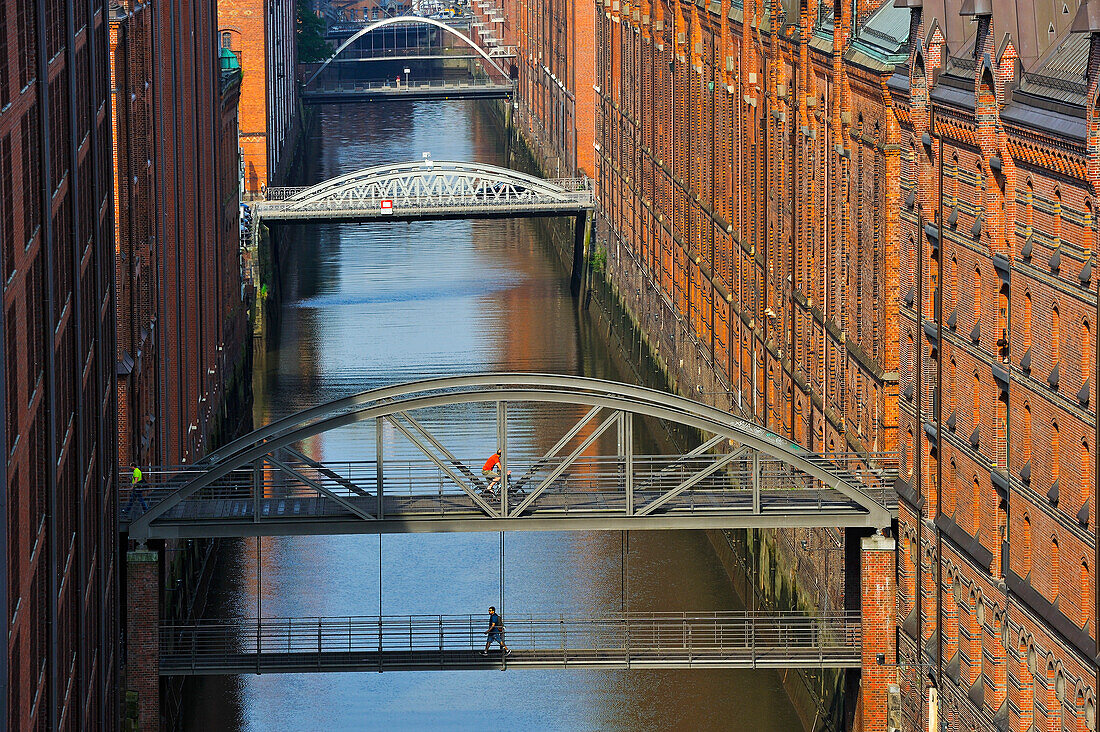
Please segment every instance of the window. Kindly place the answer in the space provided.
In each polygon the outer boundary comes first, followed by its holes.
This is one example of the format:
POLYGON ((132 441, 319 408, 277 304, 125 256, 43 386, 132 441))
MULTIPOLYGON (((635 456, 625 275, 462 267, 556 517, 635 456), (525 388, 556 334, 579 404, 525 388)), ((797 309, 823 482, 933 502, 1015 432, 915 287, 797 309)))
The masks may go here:
POLYGON ((1052 210, 1053 223, 1051 235, 1055 242, 1055 246, 1060 245, 1060 241, 1062 237, 1062 207, 1060 189, 1055 188, 1053 195, 1052 210))
POLYGON ((1082 387, 1085 398, 1081 403, 1088 403, 1088 398, 1089 394, 1086 388, 1090 386, 1090 379, 1092 368, 1092 341, 1090 325, 1087 318, 1082 319, 1081 336, 1081 375, 1082 387))
POLYGON ((1008 437, 1007 433, 1008 425, 1008 407, 1006 398, 1000 398, 997 402, 996 431, 996 467, 1006 471, 1008 465, 1008 437))
POLYGON ((973 492, 972 499, 972 514, 973 518, 972 525, 973 530, 972 535, 976 537, 979 535, 981 524, 981 485, 978 477, 974 475, 972 487, 973 492))
POLYGON ((1082 439, 1080 451, 1080 492, 1082 505, 1087 504, 1091 497, 1092 475, 1090 453, 1087 439, 1082 439))
POLYGON ((1083 627, 1090 620, 1092 599, 1091 580, 1087 559, 1082 558, 1080 568, 1079 588, 1081 592, 1078 624, 1083 627))
POLYGON ((1053 420, 1052 427, 1050 452, 1051 464, 1051 481, 1052 485, 1058 483, 1060 476, 1060 431, 1057 422, 1053 420))
POLYGON ((950 290, 950 304, 952 309, 957 308, 958 300, 957 284, 958 272, 958 266, 956 258, 952 257, 950 264, 950 280, 949 284, 950 290))
POLYGON ((981 402, 980 395, 980 377, 978 371, 975 371, 973 375, 973 393, 972 397, 973 423, 974 428, 978 429, 981 421, 980 414, 980 406, 981 402))
POLYGON ((1029 291, 1025 291, 1024 295, 1023 316, 1023 329, 1024 349, 1025 353, 1031 347, 1032 303, 1032 299, 1029 291))
POLYGON ((982 279, 980 269, 976 267, 974 273, 974 314, 975 330, 979 329, 983 314, 982 309, 982 279))
POLYGON ((1058 306, 1055 304, 1052 309, 1051 351, 1051 361, 1052 365, 1056 365, 1060 360, 1060 318, 1058 306))
POLYGON ((1049 598, 1052 602, 1058 599, 1060 592, 1060 570, 1059 545, 1056 536, 1052 536, 1051 541, 1051 547, 1050 562, 1051 560, 1050 575, 1051 592, 1049 598))
POLYGON ((1023 520, 1022 538, 1023 546, 1021 574, 1023 578, 1027 578, 1032 569, 1032 528, 1029 515, 1025 513, 1023 520))
POLYGON ((1029 403, 1025 402, 1023 409, 1022 439, 1020 444, 1021 452, 1021 469, 1030 462, 1031 458, 1032 415, 1029 403))
POLYGON ((232 35, 229 31, 225 31, 221 33, 221 47, 224 49, 231 49, 232 43, 232 35))

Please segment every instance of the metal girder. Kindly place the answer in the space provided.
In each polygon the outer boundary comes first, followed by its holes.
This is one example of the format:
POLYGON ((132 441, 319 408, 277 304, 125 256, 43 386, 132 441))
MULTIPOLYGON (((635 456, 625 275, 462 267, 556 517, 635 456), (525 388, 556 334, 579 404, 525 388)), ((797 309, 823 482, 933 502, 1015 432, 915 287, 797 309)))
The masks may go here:
POLYGON ((682 482, 674 488, 666 492, 660 497, 651 501, 636 512, 639 515, 647 515, 706 478, 738 457, 738 453, 729 453, 721 456, 713 463, 682 482))
POLYGON ((555 467, 547 477, 536 487, 534 491, 525 498, 515 510, 512 516, 518 516, 540 496, 583 452, 611 426, 618 423, 620 417, 618 412, 604 420, 571 454, 555 467))
MULTIPOLYGON (((858 507, 858 511, 818 513, 816 521, 804 514, 772 512, 757 507, 749 522, 734 514, 721 519, 678 516, 673 523, 701 528, 706 524, 731 528, 738 526, 889 526, 892 516, 890 507, 871 497, 854 477, 820 457, 771 432, 726 413, 679 396, 635 386, 579 377, 537 374, 483 374, 469 376, 440 378, 381 388, 315 407, 267 426, 222 448, 197 466, 206 471, 170 493, 129 526, 134 538, 151 536, 153 522, 196 493, 234 471, 278 450, 330 430, 370 420, 378 420, 418 409, 451 405, 509 401, 583 405, 591 410, 602 408, 669 421, 715 435, 704 444, 714 446, 716 440, 727 439, 740 443, 742 449, 774 459, 840 493, 858 507)), ((580 523, 563 521, 558 517, 538 518, 565 529, 583 524, 586 529, 642 528, 638 518, 605 516, 577 517, 580 523)), ((434 457, 422 442, 418 445, 487 515, 497 521, 503 521, 450 467, 434 457)), ((183 529, 159 527, 156 534, 165 536, 183 529)), ((337 522, 328 522, 332 533, 343 533, 337 522)), ((399 428, 416 443, 420 441, 401 424, 399 428)), ((470 528, 439 528, 410 530, 475 530, 470 528)), ((489 528, 479 524, 481 531, 509 528, 502 525, 489 528)), ((536 517, 527 515, 514 521, 536 521, 536 517)), ((315 522, 309 531, 316 533, 323 522, 315 522)), ((743 454, 740 450, 725 458, 729 461, 743 454)), ((385 527, 371 527, 370 532, 391 530, 385 527)), ((649 526, 657 529, 659 522, 649 522, 649 526)))
POLYGON ((339 54, 361 37, 380 28, 397 24, 427 25, 439 28, 454 36, 473 49, 496 71, 504 78, 508 78, 509 74, 479 45, 466 35, 452 27, 435 19, 419 16, 398 16, 377 21, 363 28, 354 34, 338 47, 331 57, 325 61, 305 83, 302 88, 308 87, 339 54))
POLYGON ((659 513, 643 516, 627 516, 623 514, 546 516, 536 515, 503 518, 487 516, 451 516, 419 519, 391 518, 364 521, 358 518, 263 520, 255 522, 250 518, 229 518, 208 522, 157 523, 154 531, 146 531, 145 537, 166 539, 289 536, 307 536, 442 533, 469 533, 529 531, 634 531, 667 530, 815 528, 824 527, 881 528, 873 524, 864 512, 806 509, 754 515, 750 510, 737 513, 659 513))
POLYGON ((453 467, 445 463, 432 453, 416 435, 392 416, 384 418, 395 427, 442 471, 460 488, 489 516, 494 517, 498 516, 495 510, 487 503, 454 471, 453 467))
POLYGON ((374 516, 358 507, 353 503, 333 492, 322 484, 312 479, 284 463, 273 456, 267 456, 266 461, 275 467, 293 476, 339 504, 364 520, 373 520, 374 516))
POLYGON ((349 479, 342 476, 326 467, 325 465, 316 461, 297 450, 289 446, 282 449, 293 457, 319 472, 326 477, 338 483, 353 492, 362 497, 372 497, 370 493, 349 479))

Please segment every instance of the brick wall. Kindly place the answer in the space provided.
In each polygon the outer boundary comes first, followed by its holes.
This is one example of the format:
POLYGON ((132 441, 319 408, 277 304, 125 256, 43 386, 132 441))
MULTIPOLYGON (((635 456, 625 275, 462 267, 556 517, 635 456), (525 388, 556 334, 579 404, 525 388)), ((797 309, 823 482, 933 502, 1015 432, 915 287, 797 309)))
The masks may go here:
POLYGON ((144 732, 156 732, 161 729, 159 658, 160 588, 160 566, 157 552, 142 549, 128 552, 126 556, 127 610, 126 628, 127 638, 127 690, 137 693, 138 715, 138 729, 144 732))
POLYGON ((296 6, 294 0, 220 0, 217 5, 220 47, 229 48, 238 55, 242 70, 239 110, 240 122, 240 148, 242 152, 246 193, 250 195, 259 194, 262 188, 272 184, 287 154, 297 114, 296 49, 294 32, 296 25, 296 6))

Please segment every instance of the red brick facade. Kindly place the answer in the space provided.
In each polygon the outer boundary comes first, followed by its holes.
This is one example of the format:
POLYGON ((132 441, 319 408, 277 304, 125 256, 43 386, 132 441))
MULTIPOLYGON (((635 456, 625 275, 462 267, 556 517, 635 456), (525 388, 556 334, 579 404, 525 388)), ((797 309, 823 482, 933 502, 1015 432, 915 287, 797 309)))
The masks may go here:
POLYGON ((929 683, 938 686, 939 714, 951 729, 994 726, 1012 730, 1095 730, 1096 649, 1095 580, 1095 371, 1097 304, 1094 258, 1097 153, 1092 121, 1098 68, 1095 35, 1068 32, 1075 5, 1053 14, 1037 4, 1015 15, 948 3, 946 10, 913 8, 910 62, 899 69, 897 102, 901 121, 901 290, 900 319, 902 351, 899 429, 903 457, 899 491, 900 576, 899 615, 903 695, 918 701, 908 708, 910 729, 926 726, 928 707, 918 702, 929 683))
POLYGON ((146 2, 117 5, 111 19, 111 50, 114 96, 117 278, 119 459, 122 464, 161 465, 192 461, 208 449, 227 385, 240 357, 247 319, 241 286, 237 144, 237 102, 240 86, 240 72, 222 73, 215 64, 217 41, 213 3, 198 3, 183 10, 175 3, 146 2), (179 37, 196 37, 193 43, 179 43, 179 37))
MULTIPOLYGON (((571 68, 596 68, 595 159, 600 221, 596 247, 605 247, 613 282, 678 387, 745 414, 813 450, 870 462, 879 453, 896 454, 899 462, 897 577, 898 672, 872 674, 874 699, 886 699, 886 681, 900 682, 903 725, 922 730, 935 712, 953 729, 1095 730, 1096 649, 1096 408, 1097 306, 1095 186, 1100 175, 1100 118, 1096 107, 1100 36, 1069 32, 1079 2, 1002 5, 984 0, 823 2, 640 0, 596 1, 594 60, 573 57, 571 68)), ((553 79, 530 68, 519 95, 535 120, 526 131, 546 162, 561 154, 544 133, 555 111, 538 101, 553 79)), ((548 21, 531 58, 553 59, 578 48, 582 26, 548 21)), ((531 36, 522 18, 554 19, 554 2, 504 3, 506 44, 531 36)))
POLYGON ((3 310, 0 333, 4 457, 0 462, 0 514, 4 545, 0 557, 0 588, 7 620, 0 678, 4 679, 0 726, 6 729, 115 729, 118 715, 118 615, 115 482, 113 274, 107 1, 9 0, 0 4, 0 253, 3 265, 3 310))
POLYGON ((581 173, 595 178, 595 78, 596 8, 592 3, 567 0, 482 0, 471 5, 476 17, 502 46, 516 46, 517 57, 511 61, 516 67, 519 91, 516 101, 516 123, 541 158, 540 165, 552 176, 565 177, 581 173))
POLYGON ((255 195, 282 175, 297 116, 296 51, 296 0, 219 0, 217 6, 220 46, 231 50, 238 56, 243 74, 240 95, 240 146, 246 195, 255 195))

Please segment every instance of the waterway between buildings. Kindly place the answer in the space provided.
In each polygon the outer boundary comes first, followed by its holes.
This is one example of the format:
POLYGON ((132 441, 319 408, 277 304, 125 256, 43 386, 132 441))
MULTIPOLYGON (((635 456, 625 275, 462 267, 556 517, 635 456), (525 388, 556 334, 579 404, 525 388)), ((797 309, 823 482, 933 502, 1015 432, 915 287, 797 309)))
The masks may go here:
MULTIPOLYGON (((259 425, 309 406, 377 386, 431 376, 490 371, 542 371, 634 381, 633 371, 605 340, 606 332, 579 315, 558 257, 531 221, 455 221, 381 225, 322 225, 293 232, 280 317, 266 356, 257 357, 255 420, 259 425)), ((801 724, 773 671, 557 671, 371 673, 213 677, 187 683, 183 727, 190 730, 490 729, 495 730, 797 730, 801 724)), ((634 532, 628 536, 625 573, 621 533, 531 533, 507 534, 503 614, 576 612, 730 610, 740 605, 705 534, 695 532, 634 532)), ((254 617, 257 611, 257 563, 261 574, 260 610, 264 616, 373 615, 379 611, 379 540, 376 536, 265 538, 258 556, 255 540, 222 543, 212 606, 223 617, 254 617)), ((307 143, 308 183, 373 164, 416 159, 427 150, 437 158, 503 163, 498 126, 472 101, 322 107, 307 143)), ((384 614, 481 613, 488 604, 500 604, 499 534, 443 534, 383 537, 381 603, 384 614)), ((352 459, 375 439, 372 425, 322 435, 307 447, 327 460, 352 459)), ((509 434, 509 448, 540 452, 567 428, 568 413, 545 418, 530 415, 516 434, 509 434)), ((476 456, 492 452, 488 413, 472 412, 464 430, 451 433, 454 452, 476 456)))

